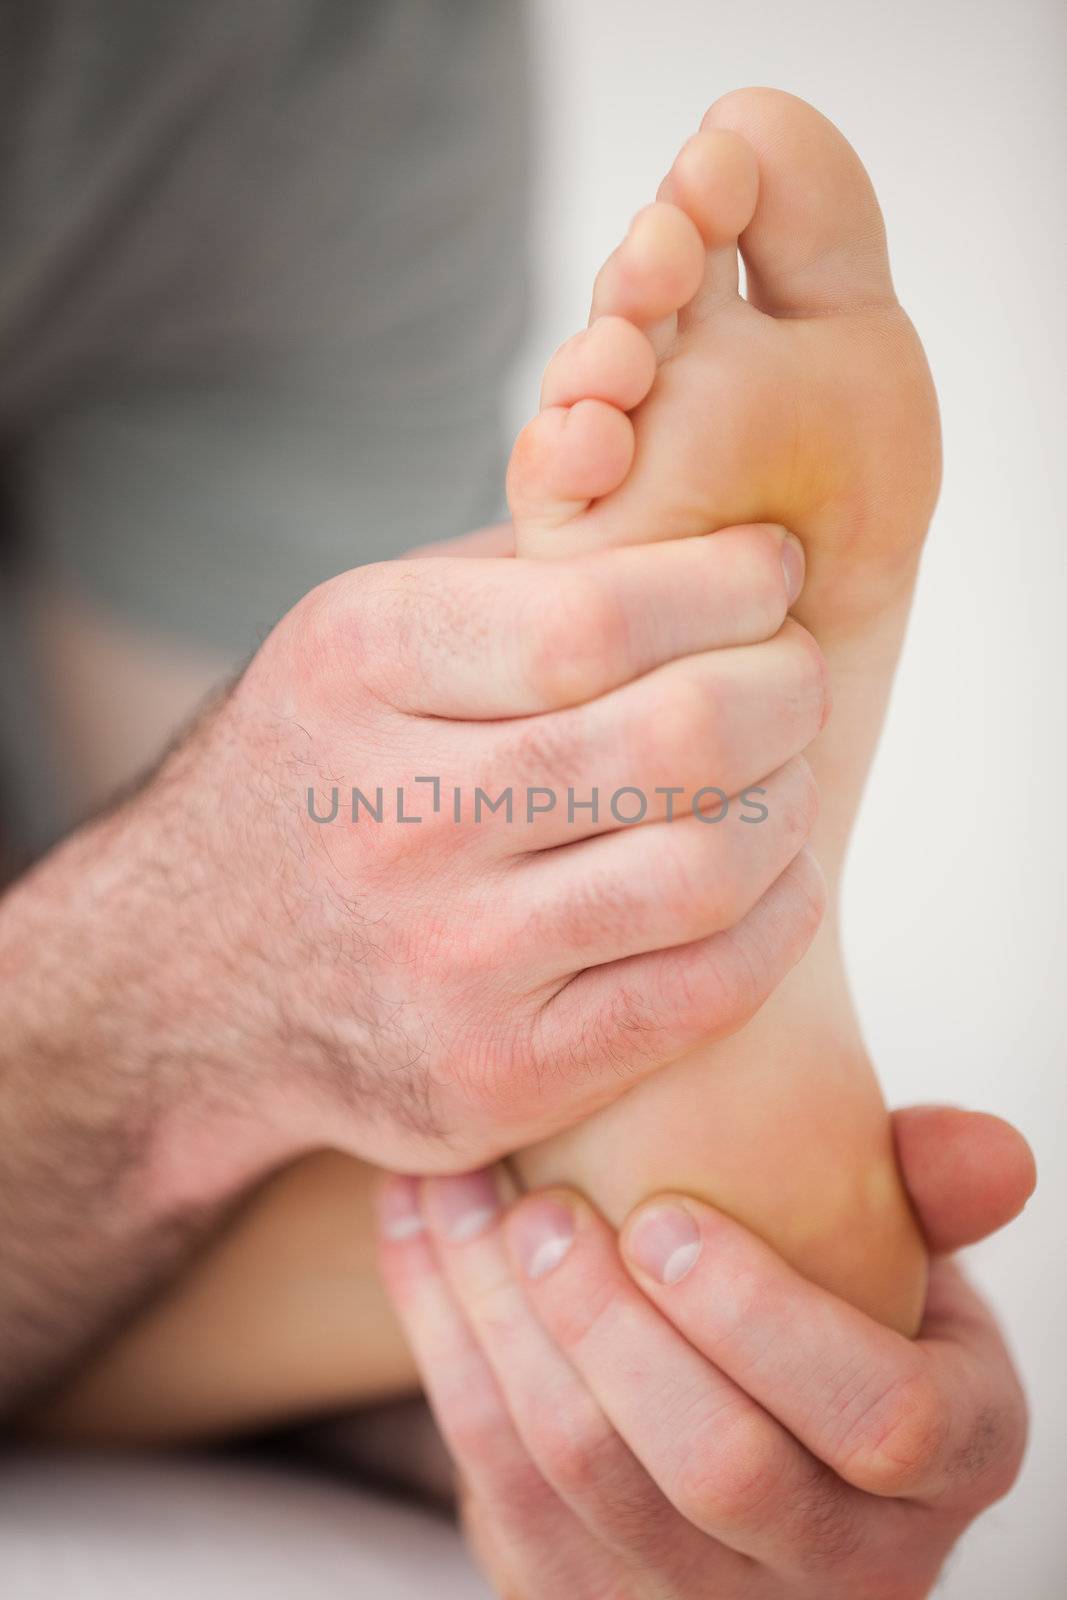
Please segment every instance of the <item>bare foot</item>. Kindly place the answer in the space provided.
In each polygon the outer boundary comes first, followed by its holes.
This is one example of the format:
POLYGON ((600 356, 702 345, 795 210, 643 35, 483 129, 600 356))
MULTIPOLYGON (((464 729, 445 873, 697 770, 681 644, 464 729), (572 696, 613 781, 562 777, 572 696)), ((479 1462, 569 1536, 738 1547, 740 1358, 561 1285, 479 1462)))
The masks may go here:
MULTIPOLYGON (((936 402, 922 348, 892 289, 881 214, 868 178, 852 148, 826 119, 793 96, 757 88, 718 101, 595 282, 591 326, 559 350, 546 372, 540 413, 519 436, 508 474, 519 554, 551 557, 611 544, 700 534, 741 522, 778 522, 800 534, 807 556, 807 581, 795 614, 819 639, 830 667, 836 709, 809 755, 824 799, 815 846, 834 890, 882 716, 941 470, 936 402), (746 267, 747 299, 739 294, 739 253, 746 267)), ((651 1190, 683 1187, 726 1208, 762 1233, 811 1276, 902 1329, 916 1327, 924 1288, 924 1257, 895 1169, 885 1109, 850 1005, 833 910, 806 959, 738 1036, 678 1061, 588 1123, 516 1160, 525 1182, 575 1182, 617 1220, 651 1190)))

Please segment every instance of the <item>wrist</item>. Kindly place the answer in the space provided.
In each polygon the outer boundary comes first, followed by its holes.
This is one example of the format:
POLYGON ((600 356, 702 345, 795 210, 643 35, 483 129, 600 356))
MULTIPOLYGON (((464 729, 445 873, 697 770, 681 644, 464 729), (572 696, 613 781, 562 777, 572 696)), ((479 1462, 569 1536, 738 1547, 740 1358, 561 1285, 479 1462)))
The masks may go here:
POLYGON ((24 1149, 54 1162, 57 1140, 66 1164, 112 1186, 117 1203, 134 1203, 147 1225, 214 1209, 300 1148, 259 1112, 252 1083, 251 1038, 243 1038, 239 1016, 228 1016, 210 968, 204 897, 195 880, 205 872, 171 802, 162 803, 155 781, 131 801, 78 831, 8 891, 0 905, 0 987, 6 992, 4 1056, 24 1149))

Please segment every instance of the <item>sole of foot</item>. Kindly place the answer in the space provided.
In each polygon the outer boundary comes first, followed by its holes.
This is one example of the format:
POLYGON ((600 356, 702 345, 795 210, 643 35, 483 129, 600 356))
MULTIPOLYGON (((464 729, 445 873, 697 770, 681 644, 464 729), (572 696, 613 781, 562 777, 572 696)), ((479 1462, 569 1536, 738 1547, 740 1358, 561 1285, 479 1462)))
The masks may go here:
MULTIPOLYGON (((744 522, 778 523, 798 534, 806 550, 807 578, 794 614, 820 641, 830 672, 835 712, 809 754, 823 806, 814 842, 833 894, 887 699, 923 543, 940 484, 940 443, 936 399, 922 347, 893 290, 880 208, 864 166, 837 128, 804 102, 775 90, 750 88, 718 100, 596 279, 589 327, 562 346, 546 369, 539 413, 518 436, 509 469, 508 490, 520 556, 563 557, 606 546, 699 535, 744 522)), ((689 1188, 747 1220, 812 1276, 900 1328, 915 1328, 923 1290, 923 1253, 893 1162, 887 1117, 847 995, 833 903, 822 932, 796 971, 743 1032, 669 1067, 597 1118, 517 1160, 525 1182, 577 1182, 615 1218, 656 1188, 689 1188)))

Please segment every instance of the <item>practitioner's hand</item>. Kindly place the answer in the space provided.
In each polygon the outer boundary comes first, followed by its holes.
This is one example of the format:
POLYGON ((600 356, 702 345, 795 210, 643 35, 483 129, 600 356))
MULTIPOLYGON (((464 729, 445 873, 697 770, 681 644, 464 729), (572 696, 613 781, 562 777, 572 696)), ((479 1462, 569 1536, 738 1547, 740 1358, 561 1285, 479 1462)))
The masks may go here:
POLYGON ((740 1028, 803 953, 822 914, 821 877, 803 848, 814 818, 813 779, 801 755, 826 719, 826 672, 815 641, 785 615, 804 571, 799 545, 766 525, 553 563, 509 560, 499 531, 438 554, 357 569, 312 591, 272 631, 233 690, 213 704, 138 790, 73 834, 0 901, 0 1100, 5 1269, 0 1276, 0 1417, 54 1380, 70 1360, 168 1275, 224 1204, 303 1151, 333 1145, 398 1170, 461 1170, 577 1120, 695 1042, 740 1028))
POLYGON ((159 781, 185 926, 168 935, 199 1008, 195 1048, 222 1095, 293 1146, 331 1143, 400 1170, 461 1170, 575 1122, 693 1044, 740 1028, 806 949, 822 912, 821 878, 804 848, 815 814, 814 782, 800 754, 826 720, 826 678, 818 646, 786 613, 790 600, 780 528, 753 527, 552 563, 499 559, 495 534, 480 554, 426 555, 359 569, 323 585, 300 603, 268 638, 229 700, 178 753, 159 781), (713 784, 731 796, 759 784, 761 797, 729 803, 706 791, 698 817, 692 797, 713 784), (240 1073, 224 1065, 239 1046, 240 1073))
MULTIPOLYGON (((1027 1417, 1021 1389, 993 1317, 953 1261, 935 1258, 924 1324, 915 1343, 888 1330, 798 1276, 768 1247, 723 1214, 688 1198, 658 1197, 631 1216, 619 1240, 583 1200, 563 1190, 524 1197, 505 1217, 497 1210, 492 1176, 387 1181, 381 1197, 383 1266, 438 1418, 458 1466, 467 1531, 484 1567, 505 1600, 917 1600, 928 1593, 961 1530, 1014 1481, 1023 1453, 1027 1417)), ((1018 1212, 1033 1187, 1033 1161, 1021 1136, 994 1117, 915 1107, 894 1119, 902 1169, 932 1250, 946 1252, 997 1229, 1018 1212)))

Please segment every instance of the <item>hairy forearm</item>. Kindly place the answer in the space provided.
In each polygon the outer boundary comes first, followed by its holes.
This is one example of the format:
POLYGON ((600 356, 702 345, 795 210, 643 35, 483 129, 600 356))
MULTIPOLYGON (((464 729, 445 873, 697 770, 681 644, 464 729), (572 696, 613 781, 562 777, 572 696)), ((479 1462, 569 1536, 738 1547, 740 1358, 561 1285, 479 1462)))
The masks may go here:
POLYGON ((176 815, 165 779, 72 837, 0 899, 0 1416, 11 1417, 49 1386, 173 1270, 232 1197, 273 1163, 268 1141, 251 1126, 241 1091, 240 1049, 204 982, 197 873, 205 869, 186 812, 176 815))

